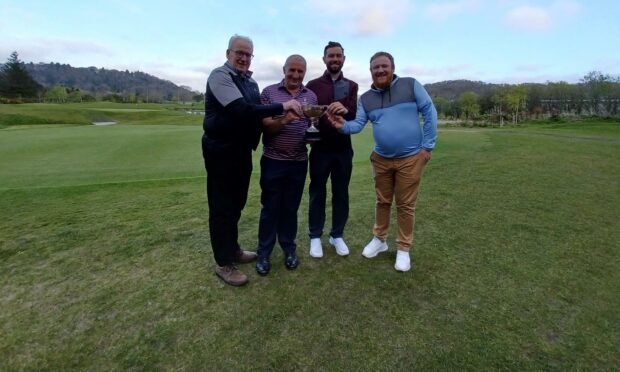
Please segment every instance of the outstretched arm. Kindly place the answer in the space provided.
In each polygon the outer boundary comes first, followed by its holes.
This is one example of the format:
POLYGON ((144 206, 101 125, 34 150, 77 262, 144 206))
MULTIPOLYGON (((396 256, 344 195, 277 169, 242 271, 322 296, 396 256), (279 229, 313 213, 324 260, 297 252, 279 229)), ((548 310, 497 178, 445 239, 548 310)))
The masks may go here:
POLYGON ((354 120, 350 121, 346 121, 342 116, 338 114, 330 113, 330 110, 327 111, 327 118, 331 125, 335 127, 340 132, 344 134, 353 134, 361 132, 367 123, 368 122, 368 118, 361 102, 359 99, 358 103, 357 112, 354 120))
POLYGON ((327 111, 326 114, 327 119, 333 127, 339 130, 340 130, 344 127, 345 122, 344 118, 339 114, 334 114, 327 111))

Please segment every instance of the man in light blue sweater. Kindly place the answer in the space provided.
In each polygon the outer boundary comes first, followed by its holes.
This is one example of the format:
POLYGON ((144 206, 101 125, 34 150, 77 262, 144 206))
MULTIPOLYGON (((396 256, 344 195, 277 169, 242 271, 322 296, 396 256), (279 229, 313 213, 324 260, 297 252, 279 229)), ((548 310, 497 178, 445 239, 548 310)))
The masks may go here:
POLYGON ((356 118, 349 122, 333 112, 328 112, 328 119, 341 133, 352 134, 361 132, 369 120, 372 124, 375 147, 370 159, 373 167, 376 195, 376 214, 373 231, 374 237, 364 248, 362 255, 368 258, 376 257, 380 253, 389 250, 386 241, 390 220, 390 211, 392 202, 395 198, 397 212, 398 234, 396 241, 398 248, 396 256, 395 267, 397 271, 408 271, 411 267, 410 251, 413 240, 416 201, 420 182, 426 163, 430 160, 437 136, 437 112, 430 97, 424 88, 417 80, 407 77, 399 77, 394 74, 394 59, 388 52, 377 52, 370 59, 370 69, 373 81, 372 88, 359 98, 356 118), (421 113, 424 119, 423 124, 419 121, 421 113))

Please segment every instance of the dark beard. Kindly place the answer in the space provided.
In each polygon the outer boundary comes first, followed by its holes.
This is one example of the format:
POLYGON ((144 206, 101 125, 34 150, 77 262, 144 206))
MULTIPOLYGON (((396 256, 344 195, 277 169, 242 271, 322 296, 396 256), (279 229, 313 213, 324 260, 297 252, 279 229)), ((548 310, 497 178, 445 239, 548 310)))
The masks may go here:
POLYGON ((328 72, 332 74, 339 73, 341 71, 342 65, 329 65, 327 68, 328 72))

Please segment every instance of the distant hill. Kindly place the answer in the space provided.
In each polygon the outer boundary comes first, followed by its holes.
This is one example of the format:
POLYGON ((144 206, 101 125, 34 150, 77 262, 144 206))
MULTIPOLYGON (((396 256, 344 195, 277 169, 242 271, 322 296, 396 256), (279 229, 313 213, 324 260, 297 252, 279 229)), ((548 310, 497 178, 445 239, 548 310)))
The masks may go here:
MULTIPOLYGON (((192 91, 190 87, 178 86, 170 81, 161 79, 149 74, 138 71, 134 72, 92 67, 73 67, 67 64, 51 63, 39 63, 35 64, 31 62, 24 65, 35 81, 47 88, 57 85, 61 85, 70 88, 75 88, 95 94, 104 94, 115 93, 123 95, 133 94, 140 97, 143 101, 147 100, 153 102, 165 100, 180 99, 186 101, 191 101, 193 96, 201 93, 192 91)), ((449 100, 456 100, 464 92, 471 91, 481 97, 498 88, 506 85, 467 80, 450 80, 424 85, 431 97, 443 97, 449 100)))
POLYGON ((161 79, 146 73, 138 71, 134 72, 92 67, 73 67, 67 64, 51 63, 36 63, 25 64, 26 69, 37 82, 47 88, 57 85, 78 89, 96 94, 116 93, 121 94, 135 94, 151 101, 169 100, 176 98, 189 101, 196 92, 192 92, 191 88, 183 86, 178 86, 170 81, 161 79))
POLYGON ((492 91, 498 87, 503 86, 499 84, 484 83, 480 81, 460 80, 451 80, 449 81, 445 81, 434 83, 424 85, 424 86, 431 97, 435 97, 440 96, 450 100, 458 99, 461 94, 468 91, 475 92, 478 96, 482 96, 492 91))

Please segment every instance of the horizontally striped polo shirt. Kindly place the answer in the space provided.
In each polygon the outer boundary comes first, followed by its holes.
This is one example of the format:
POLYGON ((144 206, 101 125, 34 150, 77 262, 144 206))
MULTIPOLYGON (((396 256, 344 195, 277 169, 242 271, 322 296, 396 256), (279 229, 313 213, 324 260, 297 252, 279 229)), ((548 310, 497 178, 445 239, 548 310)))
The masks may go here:
MULTIPOLYGON (((305 132, 309 125, 309 119, 303 117, 299 120, 295 120, 287 124, 277 133, 272 135, 265 133, 263 135, 263 155, 269 158, 278 160, 307 161, 307 149, 304 140, 305 132)), ((317 96, 303 85, 301 87, 294 96, 285 87, 282 80, 280 83, 271 85, 265 88, 261 94, 261 100, 262 104, 282 103, 294 98, 301 103, 313 104, 317 104, 317 96)))

